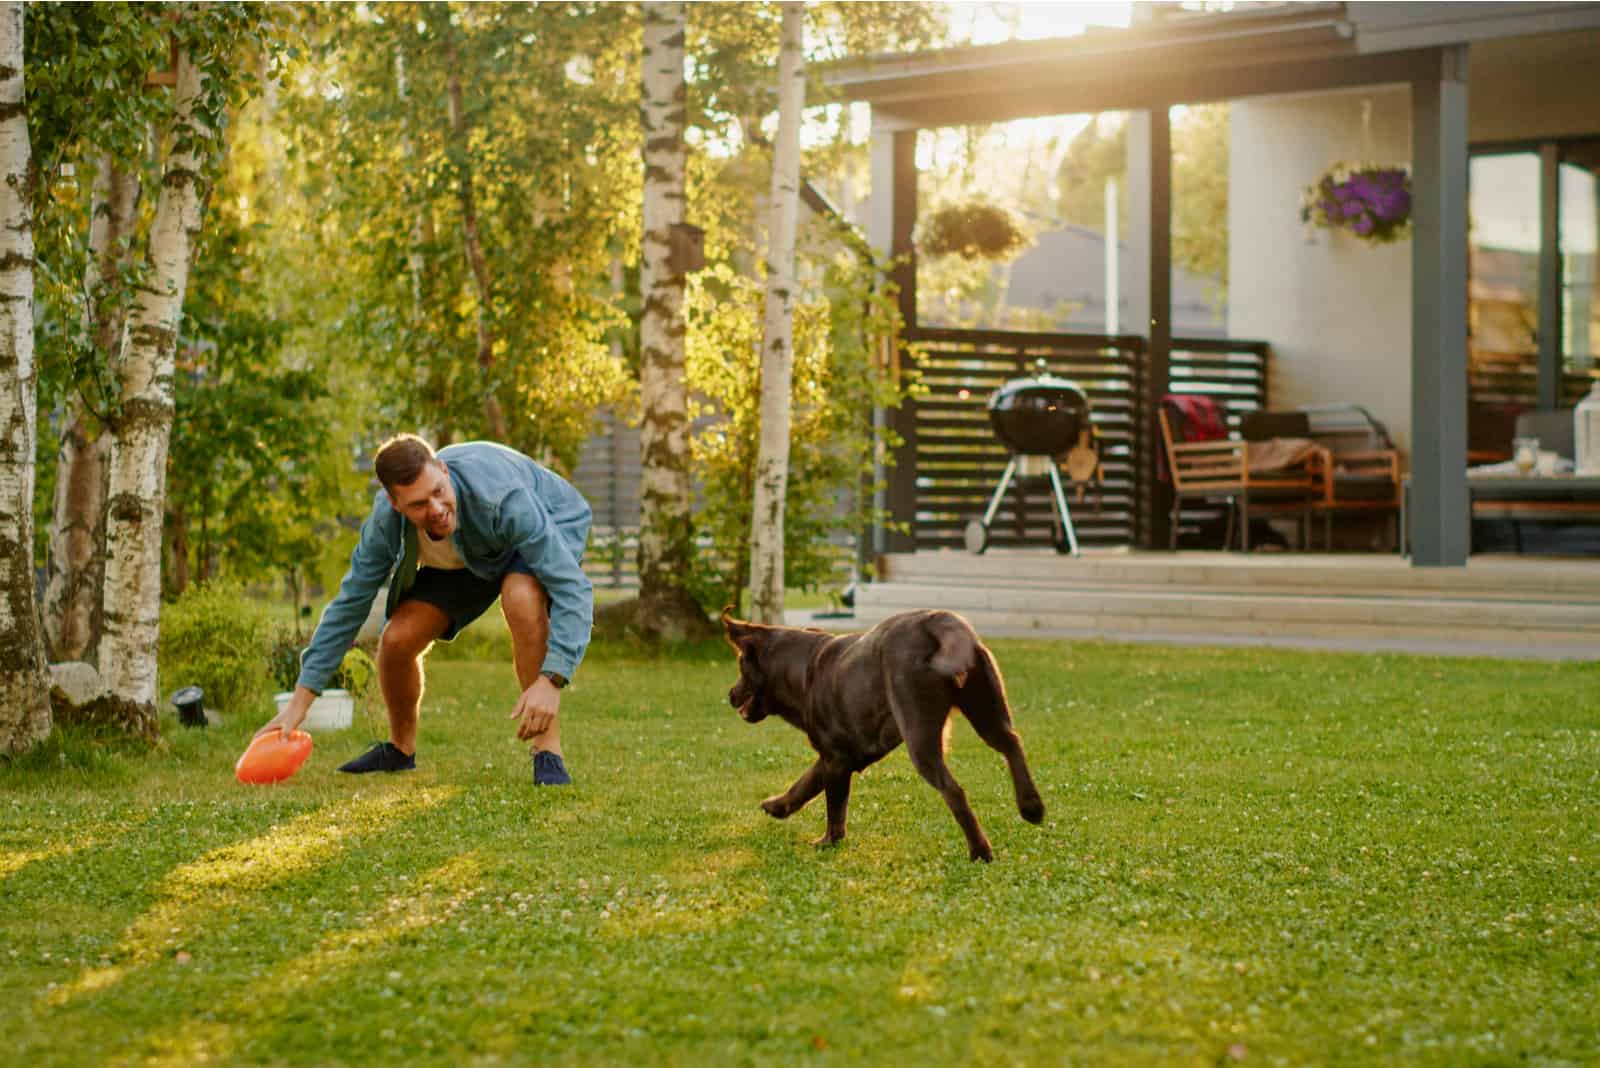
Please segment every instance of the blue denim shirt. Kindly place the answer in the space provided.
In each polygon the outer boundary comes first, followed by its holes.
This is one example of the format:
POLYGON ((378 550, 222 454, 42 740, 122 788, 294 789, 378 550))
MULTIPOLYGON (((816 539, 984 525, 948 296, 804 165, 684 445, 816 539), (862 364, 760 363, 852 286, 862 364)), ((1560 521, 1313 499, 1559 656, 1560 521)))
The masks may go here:
MULTIPOLYGON (((436 455, 448 471, 456 497, 457 530, 453 536, 468 570, 482 579, 499 579, 518 555, 542 584, 550 601, 550 638, 543 669, 572 677, 589 641, 593 612, 593 588, 580 566, 593 514, 588 504, 570 483, 515 450, 487 442, 468 442, 442 448, 436 455)), ((387 615, 415 579, 416 527, 394 509, 385 491, 379 489, 338 592, 325 609, 302 661, 298 685, 321 693, 354 640, 378 592, 387 580, 391 587, 387 615)))

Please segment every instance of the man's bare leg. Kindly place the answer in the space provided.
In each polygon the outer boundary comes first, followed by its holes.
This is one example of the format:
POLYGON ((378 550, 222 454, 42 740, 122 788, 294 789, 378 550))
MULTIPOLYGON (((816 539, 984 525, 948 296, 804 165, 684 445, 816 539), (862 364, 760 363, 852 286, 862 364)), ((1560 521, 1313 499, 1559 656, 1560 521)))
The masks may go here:
MULTIPOLYGON (((533 576, 511 571, 502 580, 500 600, 501 608, 512 637, 514 665, 521 689, 527 690, 538 677, 548 650, 549 629, 548 598, 541 584, 533 576)), ((534 752, 547 751, 562 756, 558 716, 548 729, 532 739, 534 752)))
POLYGON ((396 609, 382 633, 379 644, 377 663, 380 687, 389 716, 392 744, 408 756, 415 754, 420 704, 424 686, 421 658, 431 644, 445 632, 450 618, 439 607, 420 601, 404 601, 396 609))

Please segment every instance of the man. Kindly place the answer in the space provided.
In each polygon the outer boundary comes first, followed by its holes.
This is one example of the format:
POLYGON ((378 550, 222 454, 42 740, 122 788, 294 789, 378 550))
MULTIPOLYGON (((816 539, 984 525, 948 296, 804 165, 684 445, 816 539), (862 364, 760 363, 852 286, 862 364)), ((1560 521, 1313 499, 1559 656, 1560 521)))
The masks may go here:
POLYGON ((469 442, 434 451, 419 437, 403 433, 380 446, 373 467, 383 489, 376 495, 340 589, 325 610, 306 652, 291 700, 260 732, 296 729, 350 647, 380 587, 389 580, 390 591, 377 659, 380 687, 388 711, 391 737, 338 769, 351 774, 414 769, 419 708, 423 689, 422 656, 435 640, 450 640, 499 598, 513 641, 513 660, 523 692, 510 718, 518 720, 517 738, 531 742, 535 783, 560 786, 571 783, 562 755, 559 725, 560 692, 576 669, 589 639, 593 612, 592 586, 580 567, 591 521, 591 508, 568 482, 518 452, 490 442, 469 442))

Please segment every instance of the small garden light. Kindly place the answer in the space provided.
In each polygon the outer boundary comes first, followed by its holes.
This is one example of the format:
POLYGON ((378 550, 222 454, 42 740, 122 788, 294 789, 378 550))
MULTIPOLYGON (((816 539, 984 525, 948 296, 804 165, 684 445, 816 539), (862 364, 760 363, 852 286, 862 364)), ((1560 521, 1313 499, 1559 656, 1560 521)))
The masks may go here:
POLYGON ((187 727, 207 727, 207 722, 202 705, 203 693, 202 687, 191 685, 181 688, 171 695, 170 701, 177 709, 180 723, 187 727))

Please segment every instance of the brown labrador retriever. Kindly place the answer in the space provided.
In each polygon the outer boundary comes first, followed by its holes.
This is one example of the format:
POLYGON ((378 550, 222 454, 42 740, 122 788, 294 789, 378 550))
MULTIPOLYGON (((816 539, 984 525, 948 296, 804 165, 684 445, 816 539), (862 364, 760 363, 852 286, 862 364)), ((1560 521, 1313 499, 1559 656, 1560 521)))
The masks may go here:
POLYGON ((726 609, 721 616, 728 640, 739 653, 740 678, 729 692, 729 702, 748 723, 776 715, 803 731, 818 754, 816 762, 785 793, 763 800, 761 808, 779 820, 796 813, 821 792, 826 794, 827 829, 818 846, 843 840, 852 776, 883 758, 904 740, 913 766, 943 797, 965 835, 972 860, 991 861, 994 852, 944 757, 951 709, 959 708, 983 741, 1006 757, 1022 818, 1037 825, 1045 812, 1013 724, 998 665, 965 619, 948 611, 912 611, 891 616, 864 633, 838 636, 817 630, 755 624, 737 620, 726 609))

